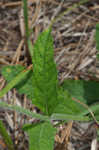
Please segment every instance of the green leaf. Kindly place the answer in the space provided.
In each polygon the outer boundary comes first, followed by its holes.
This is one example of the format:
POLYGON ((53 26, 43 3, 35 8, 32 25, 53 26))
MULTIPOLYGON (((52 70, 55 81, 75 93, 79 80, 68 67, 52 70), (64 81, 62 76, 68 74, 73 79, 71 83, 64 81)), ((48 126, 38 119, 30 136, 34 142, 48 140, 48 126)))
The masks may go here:
POLYGON ((80 104, 74 101, 73 100, 69 92, 65 90, 61 87, 60 89, 59 87, 58 94, 58 104, 56 105, 54 110, 53 113, 69 114, 74 114, 72 115, 78 114, 79 114, 79 116, 82 111, 82 109, 84 109, 80 104))
POLYGON ((29 72, 26 76, 24 75, 22 79, 21 77, 21 82, 19 82, 17 83, 15 82, 15 77, 18 79, 20 77, 20 73, 24 68, 21 67, 23 66, 8 66, 2 69, 2 73, 8 81, 10 86, 10 88, 7 88, 6 92, 10 89, 12 88, 12 85, 11 85, 13 83, 13 85, 21 94, 26 94, 28 98, 32 99, 33 104, 34 104, 39 108, 46 114, 50 115, 52 112, 54 108, 57 103, 57 82, 58 84, 57 77, 57 73, 56 66, 54 62, 54 57, 53 42, 51 34, 51 29, 45 30, 47 31, 42 32, 38 38, 38 39, 34 45, 34 49, 33 54, 31 51, 31 56, 33 56, 32 61, 33 59, 33 74, 35 75, 32 75, 32 71, 29 72), (14 84, 13 82, 14 79, 14 83, 14 84), (10 83, 11 81, 11 84, 10 83))
POLYGON ((62 87, 65 89, 63 90, 67 90, 71 95, 73 97, 83 102, 84 103, 85 103, 89 105, 99 101, 99 82, 93 81, 77 80, 65 80, 63 84, 62 83, 62 87))
POLYGON ((34 80, 35 86, 33 88, 34 96, 33 103, 40 108, 45 114, 50 115, 53 111, 53 110, 57 103, 57 73, 56 66, 54 62, 54 57, 53 42, 51 34, 51 29, 49 28, 40 34, 35 44, 34 43, 33 57, 32 62, 33 60, 33 66, 34 80))
POLYGON ((50 118, 47 116, 45 116, 40 114, 34 113, 29 110, 22 107, 17 106, 15 105, 11 105, 4 102, 0 102, 0 107, 3 108, 13 110, 19 113, 25 114, 26 115, 30 117, 31 117, 45 121, 50 121, 50 118))
POLYGON ((31 125, 25 129, 25 126, 23 129, 27 131, 29 138, 29 150, 53 150, 54 146, 54 137, 56 133, 56 129, 52 126, 50 122, 43 122, 45 123, 41 123, 34 125, 36 126, 32 125, 31 125))
POLYGON ((99 50, 99 23, 97 23, 96 26, 96 49, 99 50))
MULTIPOLYGON (((10 83, 14 82, 15 78, 19 78, 17 79, 22 78, 18 81, 20 82, 15 82, 14 86, 10 87, 12 88, 16 88, 20 94, 26 94, 26 96, 30 99, 34 98, 33 97, 33 71, 31 70, 27 73, 23 72, 23 76, 22 77, 22 72, 25 68, 23 66, 19 65, 14 65, 16 66, 4 66, 2 69, 2 74, 10 85, 13 85, 10 83)), ((2 92, 1 90, 0 94, 2 92)))
POLYGON ((3 123, 0 119, 0 135, 2 136, 5 143, 9 150, 14 150, 14 146, 11 138, 7 132, 6 128, 5 128, 3 123))
POLYGON ((3 67, 1 72, 2 74, 9 83, 15 76, 19 75, 19 73, 23 71, 25 68, 23 66, 19 65, 15 65, 11 66, 12 65, 8 65, 3 67))

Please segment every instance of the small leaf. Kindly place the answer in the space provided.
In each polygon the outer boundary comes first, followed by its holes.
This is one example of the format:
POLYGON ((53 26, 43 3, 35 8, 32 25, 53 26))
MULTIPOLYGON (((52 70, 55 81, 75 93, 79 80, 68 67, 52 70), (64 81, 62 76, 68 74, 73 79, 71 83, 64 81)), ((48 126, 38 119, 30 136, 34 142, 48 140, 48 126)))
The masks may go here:
POLYGON ((57 73, 56 66, 54 61, 54 57, 53 42, 51 34, 51 29, 49 28, 40 34, 35 44, 34 43, 33 57, 32 62, 33 60, 33 68, 34 78, 35 86, 33 88, 34 96, 33 103, 41 109, 45 114, 50 115, 53 111, 53 110, 57 103, 57 82, 58 84, 57 77, 57 73))
POLYGON ((25 69, 23 66, 19 65, 15 65, 11 66, 12 65, 8 65, 3 67, 1 72, 4 77, 5 77, 8 82, 9 82, 16 76, 25 69))
POLYGON ((83 102, 84 103, 89 104, 87 105, 92 104, 99 101, 99 82, 93 81, 77 80, 65 80, 63 84, 62 83, 62 88, 63 86, 64 90, 67 90, 71 95, 73 97, 83 102))
MULTIPOLYGON (((26 94, 26 96, 30 99, 34 98, 33 97, 33 71, 31 70, 27 73, 29 74, 26 74, 23 72, 23 78, 21 78, 21 80, 15 84, 16 85, 12 88, 16 88, 20 94, 26 94)), ((4 66, 2 69, 2 75, 4 76, 8 83, 9 83, 15 79, 15 77, 19 76, 20 79, 21 75, 22 70, 23 71, 26 69, 22 66, 20 65, 16 65, 14 66, 4 66)))
POLYGON ((27 134, 28 132, 29 138, 29 150, 53 150, 54 146, 54 137, 56 133, 56 129, 52 126, 50 122, 44 122, 46 123, 41 123, 34 125, 36 126, 32 125, 28 126, 29 127, 25 127, 22 129, 26 130, 27 134))

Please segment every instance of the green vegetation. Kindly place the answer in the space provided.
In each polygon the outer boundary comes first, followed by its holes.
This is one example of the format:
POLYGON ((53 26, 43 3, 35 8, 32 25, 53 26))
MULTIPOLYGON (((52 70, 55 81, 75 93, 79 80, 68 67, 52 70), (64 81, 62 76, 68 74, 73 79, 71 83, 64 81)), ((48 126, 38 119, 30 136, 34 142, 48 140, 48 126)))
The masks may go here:
POLYGON ((2 136, 5 143, 9 150, 14 150, 13 142, 12 142, 11 138, 7 132, 6 128, 5 128, 3 123, 0 119, 0 133, 2 136))
MULTIPOLYGON (((38 114, 31 112, 28 110, 14 105, 10 105, 0 101, 0 107, 8 109, 15 110, 18 112, 40 120, 40 122, 35 124, 28 124, 24 125, 23 130, 27 132, 29 136, 29 150, 53 150, 54 146, 54 137, 57 131, 55 127, 52 123, 53 120, 63 121, 67 122, 71 120, 84 121, 90 121, 94 119, 95 122, 98 123, 99 117, 99 104, 95 104, 98 100, 98 95, 99 83, 95 81, 86 81, 80 80, 76 81, 72 80, 65 80, 62 85, 60 85, 57 76, 57 72, 56 65, 54 61, 53 39, 51 35, 51 30, 52 30, 51 26, 40 34, 33 47, 29 39, 28 18, 27 12, 26 1, 24 0, 24 8, 25 24, 27 31, 26 33, 28 46, 31 56, 33 67, 29 68, 25 68, 21 65, 11 66, 6 66, 2 68, 2 74, 5 78, 8 84, 0 93, 0 98, 4 96, 10 89, 15 88, 21 94, 25 94, 31 101, 35 106, 41 110, 42 114, 38 114)), ((7 134, 7 138, 5 136, 6 132, 1 121, 0 126, 0 134, 6 139, 10 139, 7 134), (2 134, 2 128, 4 132, 2 134)), ((96 42, 97 48, 99 51, 99 23, 96 27, 96 42)), ((6 140, 10 143, 9 144, 13 145, 10 140, 6 140)))

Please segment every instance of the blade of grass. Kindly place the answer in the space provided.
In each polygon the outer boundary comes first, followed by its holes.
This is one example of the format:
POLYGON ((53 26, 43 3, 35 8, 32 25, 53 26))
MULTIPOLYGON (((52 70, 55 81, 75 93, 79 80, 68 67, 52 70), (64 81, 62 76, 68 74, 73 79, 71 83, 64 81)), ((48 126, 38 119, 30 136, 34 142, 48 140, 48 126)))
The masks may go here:
POLYGON ((28 39, 29 37, 29 33, 28 20, 28 11, 27 4, 27 0, 23 0, 23 5, 24 17, 25 29, 26 38, 28 39))
POLYGON ((26 49, 26 53, 28 60, 27 61, 28 63, 32 63, 31 60, 31 55, 29 54, 31 54, 28 42, 30 34, 30 32, 28 24, 28 11, 27 0, 23 0, 23 9, 24 19, 25 33, 25 43, 26 49))
POLYGON ((15 150, 13 144, 12 139, 11 138, 7 132, 6 128, 5 128, 3 123, 0 119, 0 133, 3 138, 4 141, 8 149, 9 150, 15 150))

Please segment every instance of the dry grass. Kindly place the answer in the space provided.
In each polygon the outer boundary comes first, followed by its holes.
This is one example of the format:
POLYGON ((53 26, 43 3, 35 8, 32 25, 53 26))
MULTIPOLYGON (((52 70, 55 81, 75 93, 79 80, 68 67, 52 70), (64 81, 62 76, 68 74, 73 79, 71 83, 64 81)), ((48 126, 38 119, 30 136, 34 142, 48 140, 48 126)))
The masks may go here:
MULTIPOLYGON (((96 52, 97 54, 95 43, 95 27, 97 22, 99 22, 99 0, 91 0, 86 4, 82 5, 78 8, 76 8, 66 14, 62 17, 56 22, 55 22, 53 26, 52 33, 54 39, 55 57, 55 61, 56 61, 59 74, 59 78, 60 82, 67 78, 78 79, 82 78, 83 79, 90 79, 94 74, 98 79, 99 75, 99 71, 98 68, 99 64, 96 59, 96 52)), ((29 66, 31 62, 27 56, 27 50, 24 44, 24 23, 22 6, 22 2, 17 0, 13 2, 14 1, 8 0, 1 0, 0 3, 0 68, 5 65, 12 64, 21 64, 27 66, 27 61, 29 66)), ((33 28, 33 33, 31 37, 32 42, 34 43, 38 36, 38 34, 50 25, 52 19, 54 18, 80 0, 64 0, 64 3, 60 0, 28 0, 29 14, 29 26, 33 28)), ((68 144, 68 150, 87 150, 92 149, 93 139, 96 138, 96 133, 95 135, 96 128, 94 128, 92 124, 90 131, 85 137, 83 135, 88 131, 89 124, 85 125, 74 123, 73 126, 65 125, 65 128, 69 128, 70 132, 66 133, 63 140, 63 149, 64 150, 66 149, 66 138, 69 139, 68 144), (77 125, 75 129, 75 124, 77 125), (90 136, 90 139, 87 138, 90 136)), ((11 135, 17 150, 28 150, 27 136, 21 131, 20 127, 26 122, 33 122, 34 120, 19 115, 14 112, 4 112, 2 108, 0 111, 0 119, 2 119, 7 127, 7 128, 11 135)), ((35 108, 30 105, 27 101, 26 96, 19 96, 15 89, 8 92, 8 94, 4 96, 3 100, 12 103, 23 106, 23 107, 35 110, 35 108), (13 97, 14 101, 10 101, 13 97)), ((4 88, 5 82, 2 76, 0 76, 0 89, 4 88)), ((0 149, 4 149, 6 146, 3 142, 0 136, 0 149)), ((56 144, 57 149, 62 149, 57 143, 56 144)))

